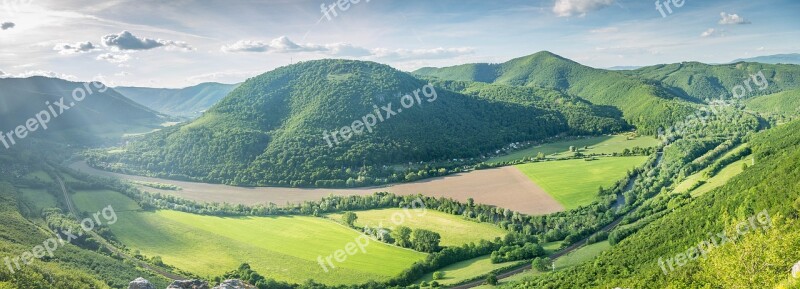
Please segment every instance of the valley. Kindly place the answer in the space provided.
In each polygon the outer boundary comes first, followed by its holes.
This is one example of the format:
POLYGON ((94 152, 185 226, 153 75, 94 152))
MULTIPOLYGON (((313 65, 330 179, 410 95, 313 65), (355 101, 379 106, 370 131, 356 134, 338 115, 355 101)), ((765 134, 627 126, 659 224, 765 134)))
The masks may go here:
MULTIPOLYGON (((472 171, 418 181, 375 187, 345 189, 325 188, 245 187, 191 182, 121 174, 99 170, 88 166, 85 162, 75 162, 68 166, 75 170, 101 176, 110 176, 135 181, 167 184, 177 186, 182 190, 166 190, 140 186, 143 190, 181 197, 200 202, 223 202, 246 205, 271 203, 281 206, 286 204, 317 200, 327 195, 367 195, 377 192, 388 192, 400 195, 424 194, 430 196, 450 198, 464 202, 471 198, 478 203, 493 205, 527 214, 538 215, 562 211, 566 207, 573 208, 590 203, 595 200, 594 193, 600 185, 607 187, 623 177, 625 173, 643 162, 644 158, 602 158, 597 162, 569 161, 549 162, 472 171), (558 184, 543 183, 551 189, 544 190, 539 183, 525 172, 547 171, 554 174, 550 178, 560 178, 562 172, 565 181, 578 186, 560 189, 558 184), (579 179, 580 174, 591 174, 597 176, 594 180, 579 179), (581 200, 559 197, 564 193, 570 194, 581 200), (609 165, 589 168, 610 161, 609 165), (597 175, 601 171, 609 175, 597 175), (576 173, 575 177, 567 176, 576 173)), ((630 141, 627 136, 618 135, 611 137, 592 137, 579 140, 556 142, 510 153, 510 155, 489 160, 489 162, 504 162, 535 156, 540 152, 544 152, 551 158, 573 157, 568 150, 577 146, 582 154, 619 154, 636 149, 645 149, 655 146, 656 140, 641 136, 630 141)))
POLYGON ((742 0, 672 1, 618 3, 610 0, 464 1, 376 1, 342 0, 321 4, 311 1, 93 1, 9 0, 0 5, 0 228, 0 289, 478 289, 741 288, 800 289, 800 67, 797 63, 798 1, 767 0, 761 5, 742 0))

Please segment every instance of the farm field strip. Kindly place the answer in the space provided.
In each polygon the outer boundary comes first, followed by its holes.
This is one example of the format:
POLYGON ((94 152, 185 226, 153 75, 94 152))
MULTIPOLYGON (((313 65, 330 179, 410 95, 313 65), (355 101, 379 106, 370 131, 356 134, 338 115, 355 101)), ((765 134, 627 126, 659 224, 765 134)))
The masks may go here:
POLYGON ((645 156, 638 156, 634 157, 611 157, 588 161, 581 159, 539 162, 516 165, 523 173, 541 187, 567 209, 572 209, 589 204, 597 199, 597 194, 600 186, 609 187, 626 176, 627 172, 643 164, 649 158, 645 156))
POLYGON ((539 152, 547 156, 555 154, 558 156, 571 156, 575 154, 569 152, 569 148, 573 146, 581 150, 581 153, 588 154, 604 154, 621 153, 626 149, 632 149, 636 147, 644 148, 657 146, 659 142, 656 138, 642 136, 631 139, 624 135, 616 135, 612 136, 601 136, 577 139, 573 140, 549 143, 513 152, 507 155, 496 157, 491 159, 486 163, 496 163, 513 161, 531 157, 536 157, 539 152), (590 147, 584 151, 583 147, 590 147))
MULTIPOLYGON (((425 210, 423 215, 421 210, 410 209, 407 214, 404 209, 376 209, 378 210, 357 211, 353 211, 357 214, 358 218, 355 224, 360 227, 368 226, 374 228, 382 224, 383 228, 393 230, 396 223, 414 229, 427 229, 441 234, 441 246, 458 246, 472 242, 476 243, 481 240, 493 241, 496 237, 504 237, 508 232, 488 223, 480 223, 464 219, 460 217, 437 211, 429 210, 425 210), (403 216, 402 219, 392 216, 403 216)), ((337 221, 341 219, 341 214, 331 214, 327 217, 337 221)))
POLYGON ((415 283, 436 281, 440 284, 445 285, 450 285, 462 282, 466 280, 474 278, 492 271, 516 264, 519 262, 508 262, 495 264, 491 263, 490 256, 485 256, 456 263, 445 267, 437 271, 442 271, 445 275, 444 279, 438 280, 433 280, 433 273, 427 274, 415 283))
MULTIPOLYGON (((582 263, 593 259, 605 251, 611 248, 611 245, 606 241, 588 245, 587 245, 576 250, 555 260, 556 271, 564 270, 578 265, 582 263)), ((528 277, 539 275, 544 273, 532 269, 521 273, 517 274, 502 280, 497 284, 500 286, 513 282, 522 280, 528 277)), ((485 289, 498 288, 498 286, 482 285, 474 288, 479 289, 485 289)))
POLYGON ((140 186, 141 190, 176 196, 199 202, 213 202, 249 205, 273 203, 280 206, 290 203, 319 200, 331 194, 338 195, 368 195, 377 192, 388 192, 400 195, 410 195, 423 194, 434 197, 447 197, 463 202, 472 197, 476 203, 492 205, 532 215, 539 215, 563 211, 564 207, 517 169, 511 166, 491 169, 481 170, 383 187, 374 187, 346 189, 263 187, 237 187, 225 185, 191 182, 127 175, 103 171, 89 167, 83 162, 74 162, 69 168, 95 175, 138 181, 169 184, 181 187, 181 191, 163 190, 140 186))
POLYGON ((318 256, 325 258, 361 236, 358 232, 322 218, 294 216, 290 217, 220 217, 196 215, 182 212, 161 210, 154 212, 137 211, 136 203, 119 193, 111 191, 79 191, 72 197, 80 211, 91 212, 111 204, 119 214, 119 221, 109 227, 118 240, 133 250, 137 250, 149 257, 159 256, 165 263, 202 276, 216 276, 236 268, 242 263, 248 263, 256 270, 267 276, 280 280, 301 283, 313 276, 316 281, 328 284, 342 284, 361 283, 371 280, 385 280, 395 276, 416 262, 424 259, 426 254, 399 248, 372 240, 365 248, 366 253, 359 252, 340 263, 334 262, 335 268, 326 273, 318 263, 318 256))

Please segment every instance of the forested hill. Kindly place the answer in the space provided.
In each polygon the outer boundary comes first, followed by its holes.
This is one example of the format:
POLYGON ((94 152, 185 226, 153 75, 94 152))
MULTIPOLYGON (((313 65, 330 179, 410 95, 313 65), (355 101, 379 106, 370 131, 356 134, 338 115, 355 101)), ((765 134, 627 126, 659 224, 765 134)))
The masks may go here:
POLYGON ((800 151, 800 122, 796 121, 758 134, 749 142, 756 161, 741 173, 719 188, 696 198, 682 206, 677 202, 670 202, 666 216, 654 221, 602 254, 595 260, 573 268, 505 286, 505 288, 754 288, 789 288, 775 286, 787 280, 793 264, 800 260, 800 233, 798 229, 800 212, 800 151), (706 258, 689 258, 690 248, 696 247, 703 241, 723 243, 718 234, 724 230, 730 238, 728 243, 708 251, 706 258), (769 227, 763 230, 764 217, 753 218, 765 209, 772 222, 769 227), (748 223, 752 221, 759 227, 754 230, 742 227, 741 222, 748 223), (684 252, 683 266, 675 265, 674 259, 684 252), (673 259, 672 271, 667 263, 667 259, 673 259), (663 269, 659 262, 659 257, 663 262, 663 269))
POLYGON ((635 70, 622 72, 629 75, 641 77, 660 82, 672 88, 677 94, 702 100, 709 100, 723 98, 730 98, 734 96, 749 99, 787 90, 800 88, 800 66, 788 64, 769 64, 742 62, 732 64, 712 65, 695 62, 685 62, 680 63, 650 66, 635 70))
POLYGON ((21 134, 27 137, 46 137, 52 141, 63 141, 76 144, 92 144, 105 140, 116 138, 127 132, 145 132, 157 127, 163 122, 163 118, 156 112, 134 102, 100 83, 82 83, 43 77, 32 77, 23 79, 15 78, 0 79, 0 130, 7 132, 17 129, 19 125, 26 126, 27 121, 43 111, 48 113, 40 115, 47 129, 38 124, 36 130, 21 134))
POLYGON ((690 113, 693 99, 683 97, 661 86, 657 82, 630 76, 621 72, 591 68, 546 51, 511 60, 500 64, 470 64, 441 68, 423 68, 413 72, 418 75, 446 80, 474 81, 508 85, 552 88, 568 94, 580 97, 598 105, 610 105, 619 108, 629 122, 645 133, 654 133, 660 126, 667 126, 690 113))
POLYGON ((151 134, 127 146, 122 153, 96 155, 89 158, 90 164, 140 174, 242 185, 329 186, 368 185, 402 181, 439 174, 436 168, 398 168, 392 165, 412 162, 475 158, 514 142, 540 140, 563 134, 594 134, 621 131, 629 128, 615 108, 598 107, 556 91, 544 89, 514 90, 513 97, 504 95, 499 87, 476 88, 465 95, 437 86, 425 87, 428 83, 411 75, 378 63, 341 60, 317 60, 283 67, 248 80, 195 121, 151 134), (360 120, 360 134, 341 133, 343 127, 351 125, 360 120), (368 114, 380 119, 367 129, 368 114), (340 131, 336 140, 331 135, 333 131, 340 131), (347 141, 342 134, 353 135, 347 141))
POLYGON ((137 87, 115 87, 114 89, 129 98, 152 109, 165 114, 182 117, 196 117, 222 99, 229 93, 239 85, 237 84, 202 83, 197 85, 180 89, 151 88, 137 87))

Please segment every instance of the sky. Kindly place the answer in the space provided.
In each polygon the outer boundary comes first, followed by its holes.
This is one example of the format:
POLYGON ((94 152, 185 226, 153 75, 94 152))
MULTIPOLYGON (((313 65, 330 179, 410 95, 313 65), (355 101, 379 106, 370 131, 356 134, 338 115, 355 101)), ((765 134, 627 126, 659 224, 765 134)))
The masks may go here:
POLYGON ((0 77, 22 77, 42 75, 78 81, 99 80, 112 86, 185 87, 204 82, 236 83, 279 67, 306 60, 336 58, 376 61, 407 72, 427 66, 439 67, 478 62, 498 63, 546 50, 592 67, 639 66, 687 61, 722 63, 753 56, 800 52, 800 0, 533 0, 521 1, 499 0, 196 0, 0 0, 0 77))

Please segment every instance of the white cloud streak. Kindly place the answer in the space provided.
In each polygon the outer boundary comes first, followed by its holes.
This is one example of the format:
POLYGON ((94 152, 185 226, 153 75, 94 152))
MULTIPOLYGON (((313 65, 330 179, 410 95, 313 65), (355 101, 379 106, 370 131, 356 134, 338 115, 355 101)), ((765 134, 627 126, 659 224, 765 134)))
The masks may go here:
POLYGON ((294 42, 284 35, 268 42, 255 40, 241 40, 235 43, 222 46, 221 51, 229 53, 316 53, 331 56, 351 57, 393 60, 422 59, 436 59, 451 58, 463 55, 474 53, 474 49, 465 47, 457 48, 409 49, 394 49, 380 48, 370 49, 346 43, 316 44, 299 44, 294 42))
POLYGON ((582 17, 586 15, 587 13, 605 8, 613 4, 614 0, 556 0, 555 4, 552 10, 557 16, 562 17, 567 17, 575 15, 582 17))

